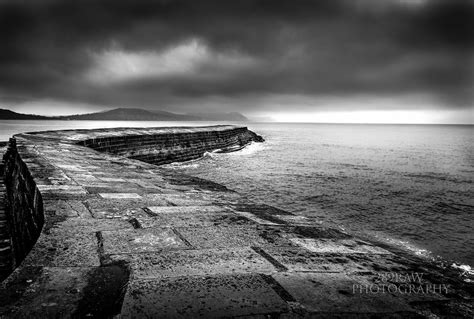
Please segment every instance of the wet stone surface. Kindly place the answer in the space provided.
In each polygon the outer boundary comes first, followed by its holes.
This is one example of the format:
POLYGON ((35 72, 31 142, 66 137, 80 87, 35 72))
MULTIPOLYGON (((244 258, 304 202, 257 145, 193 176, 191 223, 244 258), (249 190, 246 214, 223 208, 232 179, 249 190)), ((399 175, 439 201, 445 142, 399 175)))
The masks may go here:
POLYGON ((223 225, 233 225, 252 224, 253 222, 227 209, 216 206, 203 206, 206 207, 216 208, 212 210, 202 210, 202 206, 185 206, 191 208, 183 210, 180 206, 178 211, 174 207, 160 209, 158 210, 152 207, 148 207, 144 210, 152 217, 141 217, 137 219, 141 228, 162 227, 199 227, 223 225))
POLYGON ((273 276, 282 286, 286 290, 299 301, 303 307, 312 312, 323 313, 339 313, 343 314, 358 313, 387 314, 401 312, 412 312, 411 307, 395 296, 388 294, 371 294, 359 293, 358 286, 364 283, 364 279, 344 274, 300 273, 280 273, 273 276))
POLYGON ((284 300, 258 275, 246 274, 248 275, 225 275, 209 277, 185 277, 157 280, 137 280, 131 284, 125 298, 121 314, 126 318, 150 318, 163 317, 182 318, 201 317, 210 318, 287 312, 288 307, 284 300))
MULTIPOLYGON (((62 318, 79 317, 102 318, 213 318, 217 317, 278 318, 416 318, 473 317, 473 285, 457 272, 435 266, 428 261, 355 238, 341 230, 323 227, 317 219, 300 216, 267 205, 254 203, 221 185, 181 174, 153 165, 154 161, 164 161, 152 156, 141 158, 149 163, 127 158, 133 152, 147 155, 150 150, 163 149, 163 143, 175 143, 170 149, 180 149, 180 159, 185 160, 182 150, 189 144, 204 150, 208 147, 236 143, 241 139, 247 142, 253 137, 246 129, 227 126, 202 128, 70 130, 23 134, 16 137, 18 155, 23 159, 41 195, 45 221, 40 235, 33 248, 17 269, 0 285, 0 318, 62 318), (423 284, 450 284, 449 292, 422 294, 368 293, 359 287, 381 287, 380 274, 425 273, 423 284)), ((404 283, 393 281, 384 283, 401 287, 404 283)))
POLYGON ((145 254, 124 254, 111 256, 111 261, 126 261, 131 267, 134 278, 145 279, 190 276, 197 276, 238 273, 272 273, 278 270, 266 259, 249 247, 233 248, 224 250, 218 249, 178 250, 174 250, 145 254))
POLYGON ((147 229, 105 231, 101 232, 101 236, 103 247, 104 254, 131 253, 136 253, 149 252, 173 249, 184 248, 188 247, 171 228, 151 228, 147 229))

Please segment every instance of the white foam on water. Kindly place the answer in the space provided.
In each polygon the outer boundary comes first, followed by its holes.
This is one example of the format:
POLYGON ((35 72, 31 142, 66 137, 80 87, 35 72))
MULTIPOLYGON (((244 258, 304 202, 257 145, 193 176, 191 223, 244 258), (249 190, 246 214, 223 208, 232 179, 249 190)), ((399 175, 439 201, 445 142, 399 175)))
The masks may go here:
POLYGON ((464 264, 459 265, 455 263, 454 263, 450 266, 457 269, 458 269, 464 273, 468 275, 470 275, 474 276, 474 269, 472 269, 472 267, 468 265, 464 265, 464 264))
POLYGON ((388 242, 393 245, 401 247, 417 256, 428 258, 433 258, 433 256, 432 252, 426 249, 422 248, 419 247, 414 244, 407 241, 395 239, 387 239, 388 242))
POLYGON ((241 156, 246 155, 250 155, 260 151, 264 149, 263 143, 251 142, 239 151, 232 152, 226 153, 219 153, 220 149, 215 150, 204 153, 202 157, 197 159, 181 162, 175 162, 168 164, 162 166, 166 168, 177 169, 193 169, 199 167, 203 160, 213 160, 225 156, 234 155, 241 156))
POLYGON ((212 158, 208 152, 206 152, 203 156, 203 157, 187 161, 179 162, 175 162, 168 164, 163 165, 161 166, 165 168, 176 169, 184 169, 188 168, 192 169, 197 168, 199 167, 202 160, 208 158, 212 158))
POLYGON ((219 148, 218 150, 214 150, 209 152, 206 152, 204 153, 202 158, 200 159, 205 158, 214 158, 218 156, 219 154, 223 154, 221 153, 217 153, 221 150, 219 148))
POLYGON ((247 145, 243 148, 241 150, 229 153, 225 153, 227 154, 240 156, 245 155, 250 155, 261 151, 265 149, 266 147, 264 143, 256 142, 251 142, 251 143, 247 145))
POLYGON ((474 269, 469 265, 452 263, 451 267, 456 269, 460 271, 464 281, 470 283, 474 282, 474 269))
POLYGON ((404 250, 409 252, 414 255, 426 258, 432 259, 434 258, 433 254, 430 250, 420 247, 413 243, 408 241, 399 239, 397 238, 389 237, 387 234, 378 232, 367 232, 378 240, 380 240, 392 246, 401 248, 404 250))

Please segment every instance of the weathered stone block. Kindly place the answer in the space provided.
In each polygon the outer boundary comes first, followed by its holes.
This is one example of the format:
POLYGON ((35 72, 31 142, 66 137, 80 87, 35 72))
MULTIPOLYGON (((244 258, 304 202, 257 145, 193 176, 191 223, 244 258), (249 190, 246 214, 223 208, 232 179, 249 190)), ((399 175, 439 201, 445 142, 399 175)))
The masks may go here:
POLYGON ((20 273, 14 274, 4 286, 0 288, 0 295, 3 301, 0 305, 0 316, 4 316, 10 318, 64 318, 69 317, 77 310, 78 304, 83 296, 83 291, 87 284, 87 275, 91 268, 87 267, 50 267, 40 268, 24 267, 20 273), (21 299, 14 293, 21 293, 21 299))
POLYGON ((250 248, 244 247, 242 248, 190 250, 166 251, 157 253, 125 254, 111 256, 111 260, 116 261, 126 260, 132 269, 134 278, 142 279, 159 278, 190 276, 199 276, 223 274, 244 273, 271 273, 278 270, 267 260, 250 248))
POLYGON ((292 238, 291 241, 296 244, 309 250, 316 253, 325 253, 348 254, 392 254, 383 248, 359 242, 353 239, 335 239, 321 238, 317 239, 307 238, 292 238))
POLYGON ((238 214, 248 219, 253 221, 258 224, 263 225, 280 225, 283 223, 277 223, 264 219, 260 218, 253 214, 249 212, 246 212, 236 211, 236 214, 238 214))
POLYGON ((388 294, 370 294, 358 293, 358 285, 366 281, 363 278, 355 276, 349 276, 345 274, 325 273, 277 273, 272 275, 280 284, 283 288, 287 291, 301 304, 309 311, 322 315, 329 315, 347 317, 362 315, 382 317, 404 312, 408 315, 416 315, 413 309, 408 305, 400 301, 395 297, 388 294))
POLYGON ((128 230, 106 231, 101 232, 103 248, 105 254, 136 253, 157 251, 184 248, 189 248, 179 237, 178 235, 168 228, 156 228, 152 229, 140 229, 128 230))
POLYGON ((144 228, 153 227, 162 227, 166 226, 181 227, 186 227, 201 226, 199 227, 218 225, 234 225, 251 224, 252 222, 245 218, 243 218, 229 209, 219 206, 165 206, 157 207, 156 206, 147 208, 149 215, 153 215, 152 217, 138 218, 140 226, 144 228))
POLYGON ((143 197, 141 196, 136 193, 99 193, 99 196, 103 198, 110 199, 139 199, 143 197))
POLYGON ((295 272, 349 272, 347 273, 355 272, 368 271, 368 268, 356 263, 343 255, 339 255, 335 254, 327 255, 315 253, 303 248, 295 247, 269 247, 271 246, 262 248, 266 253, 289 270, 295 272))
POLYGON ((42 233, 35 244, 33 248, 25 259, 22 264, 35 266, 70 267, 99 266, 98 243, 96 236, 92 229, 80 228, 70 228, 63 227, 59 228, 53 228, 46 233, 42 233))
POLYGON ((258 275, 226 275, 210 277, 186 277, 158 280, 134 280, 130 285, 125 297, 122 309, 122 318, 190 318, 200 317, 211 318, 266 314, 284 312, 288 311, 288 306, 272 288, 258 275))
POLYGON ((264 246, 268 245, 283 246, 294 246, 291 241, 282 236, 281 233, 275 230, 270 230, 260 229, 254 226, 215 226, 213 227, 181 227, 177 229, 189 243, 195 247, 204 248, 214 248, 254 246, 264 246))
POLYGON ((176 206, 212 206, 213 202, 208 200, 196 198, 186 198, 185 194, 176 195, 166 194, 162 194, 162 198, 176 206))

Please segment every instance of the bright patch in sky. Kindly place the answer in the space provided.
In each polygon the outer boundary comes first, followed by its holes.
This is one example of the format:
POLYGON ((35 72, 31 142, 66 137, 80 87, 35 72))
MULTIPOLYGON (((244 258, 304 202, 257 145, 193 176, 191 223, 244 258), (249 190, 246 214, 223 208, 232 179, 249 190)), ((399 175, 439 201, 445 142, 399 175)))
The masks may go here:
POLYGON ((472 123, 473 119, 471 113, 471 118, 465 116, 464 120, 456 116, 455 112, 446 111, 424 110, 360 110, 356 111, 335 111, 337 112, 326 111, 307 113, 280 113, 271 117, 278 122, 327 123, 367 123, 374 124, 378 123, 389 124, 432 124, 443 123, 446 118, 453 118, 453 123, 472 123))
POLYGON ((252 65, 255 61, 249 57, 244 56, 236 52, 215 52, 208 47, 205 43, 196 39, 192 39, 161 51, 138 51, 134 52, 117 49, 112 49, 97 53, 93 53, 92 56, 94 63, 90 69, 85 74, 86 79, 97 84, 106 84, 125 81, 132 81, 134 80, 186 76, 186 77, 201 76, 210 76, 217 75, 217 70, 238 70, 252 65))

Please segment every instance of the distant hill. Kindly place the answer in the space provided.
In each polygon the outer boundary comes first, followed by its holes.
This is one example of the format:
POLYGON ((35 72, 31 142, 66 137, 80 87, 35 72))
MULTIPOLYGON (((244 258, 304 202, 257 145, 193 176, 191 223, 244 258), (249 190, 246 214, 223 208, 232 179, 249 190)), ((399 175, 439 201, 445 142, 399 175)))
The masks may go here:
POLYGON ((39 115, 25 114, 17 113, 10 110, 4 109, 0 109, 0 119, 13 120, 44 120, 53 119, 52 117, 40 116, 39 115))
POLYGON ((142 109, 130 108, 119 108, 111 110, 93 113, 51 117, 18 113, 4 109, 0 109, 0 119, 17 120, 106 120, 129 121, 249 121, 246 117, 239 113, 234 112, 230 113, 207 113, 185 114, 179 114, 163 111, 151 111, 142 109))
POLYGON ((194 117, 186 115, 177 114, 169 112, 161 111, 150 111, 142 109, 126 108, 119 108, 108 111, 94 113, 66 116, 62 116, 58 118, 68 120, 109 120, 128 121, 126 120, 135 121, 188 121, 199 120, 194 117))

